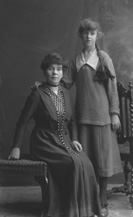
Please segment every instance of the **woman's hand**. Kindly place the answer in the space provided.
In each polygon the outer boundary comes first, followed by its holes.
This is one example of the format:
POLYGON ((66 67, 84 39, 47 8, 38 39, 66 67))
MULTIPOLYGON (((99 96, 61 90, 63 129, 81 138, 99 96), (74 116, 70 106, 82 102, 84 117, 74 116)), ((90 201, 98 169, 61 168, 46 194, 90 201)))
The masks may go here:
POLYGON ((111 123, 113 131, 117 132, 115 131, 119 130, 120 132, 121 126, 120 120, 117 114, 112 114, 111 117, 111 123))
POLYGON ((81 152, 82 150, 82 145, 77 141, 73 141, 72 144, 77 153, 81 152))
POLYGON ((8 158, 10 160, 18 160, 20 157, 20 148, 16 147, 14 147, 11 152, 8 158))
POLYGON ((43 84, 44 83, 40 81, 36 81, 31 87, 32 90, 34 90, 38 89, 39 86, 43 84))

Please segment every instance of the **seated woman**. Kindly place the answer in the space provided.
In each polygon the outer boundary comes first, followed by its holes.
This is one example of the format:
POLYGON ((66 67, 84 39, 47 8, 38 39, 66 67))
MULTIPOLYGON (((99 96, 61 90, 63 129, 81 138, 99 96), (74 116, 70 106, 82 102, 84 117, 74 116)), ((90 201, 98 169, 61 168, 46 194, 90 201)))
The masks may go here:
POLYGON ((49 184, 48 191, 48 202, 47 213, 40 216, 61 217, 89 217, 95 215, 100 216, 101 210, 98 191, 97 184, 92 165, 90 161, 82 150, 82 147, 77 138, 77 131, 75 123, 72 117, 72 111, 69 98, 68 91, 60 86, 60 81, 63 76, 63 72, 66 66, 66 63, 60 55, 55 53, 53 53, 46 56, 41 63, 41 68, 43 71, 45 78, 45 82, 32 92, 28 98, 22 111, 16 129, 12 150, 9 156, 9 159, 19 159, 20 155, 20 150, 26 127, 28 123, 31 119, 34 119, 35 125, 31 134, 30 145, 30 149, 33 160, 45 161, 48 166, 48 180, 49 184))

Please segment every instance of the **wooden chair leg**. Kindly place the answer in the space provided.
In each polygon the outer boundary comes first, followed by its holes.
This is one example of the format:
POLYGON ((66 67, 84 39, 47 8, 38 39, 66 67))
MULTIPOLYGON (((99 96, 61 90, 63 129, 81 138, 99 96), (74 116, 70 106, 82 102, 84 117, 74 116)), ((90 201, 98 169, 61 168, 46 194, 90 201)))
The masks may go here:
POLYGON ((48 198, 48 193, 47 195, 48 189, 48 183, 44 183, 46 184, 41 185, 42 197, 42 210, 45 212, 47 212, 48 198))
POLYGON ((131 193, 129 199, 132 209, 133 209, 133 167, 131 167, 131 193))
POLYGON ((128 162, 126 160, 124 163, 124 169, 123 167, 124 171, 125 182, 124 185, 127 186, 128 184, 128 162))
POLYGON ((42 213, 46 213, 47 212, 48 198, 48 181, 46 177, 35 177, 35 179, 39 184, 41 188, 42 198, 42 213))
POLYGON ((125 192, 124 193, 128 194, 130 192, 131 188, 130 185, 131 187, 130 175, 131 177, 131 166, 129 161, 125 161, 124 168, 125 183, 124 184, 125 188, 125 192))

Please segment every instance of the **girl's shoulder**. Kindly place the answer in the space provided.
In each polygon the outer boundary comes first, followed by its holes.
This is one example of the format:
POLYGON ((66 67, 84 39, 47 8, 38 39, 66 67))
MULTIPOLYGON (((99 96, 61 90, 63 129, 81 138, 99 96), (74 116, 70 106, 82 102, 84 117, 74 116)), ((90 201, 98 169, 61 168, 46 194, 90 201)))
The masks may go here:
POLYGON ((104 59, 107 60, 109 59, 110 61, 111 58, 108 53, 103 50, 101 50, 101 54, 104 59))
POLYGON ((101 56, 104 64, 108 66, 108 65, 112 64, 112 60, 109 54, 103 50, 101 50, 101 56))
POLYGON ((71 65, 75 65, 76 63, 76 61, 79 56, 79 54, 77 55, 75 55, 70 62, 71 65))

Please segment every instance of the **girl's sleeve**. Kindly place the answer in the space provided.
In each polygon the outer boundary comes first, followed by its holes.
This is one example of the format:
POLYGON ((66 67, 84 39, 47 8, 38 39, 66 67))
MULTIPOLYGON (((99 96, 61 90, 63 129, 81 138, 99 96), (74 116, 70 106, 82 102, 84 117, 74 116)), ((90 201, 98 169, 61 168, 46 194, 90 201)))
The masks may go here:
POLYGON ((108 58, 108 68, 113 76, 114 76, 114 79, 111 80, 111 79, 108 80, 108 84, 107 91, 109 102, 109 110, 110 114, 118 114, 119 116, 119 100, 117 88, 117 80, 115 71, 113 63, 111 59, 112 58, 108 58))
POLYGON ((65 88, 70 89, 72 87, 76 80, 76 59, 72 60, 70 64, 68 69, 65 71, 64 72, 63 77, 61 81, 62 84, 65 88))
POLYGON ((36 110, 38 105, 39 99, 40 96, 38 91, 36 90, 32 92, 27 99, 24 106, 22 110, 18 121, 16 125, 16 129, 13 142, 13 147, 18 147, 20 148, 22 144, 25 130, 29 121, 30 121, 33 116, 33 115, 36 110))

